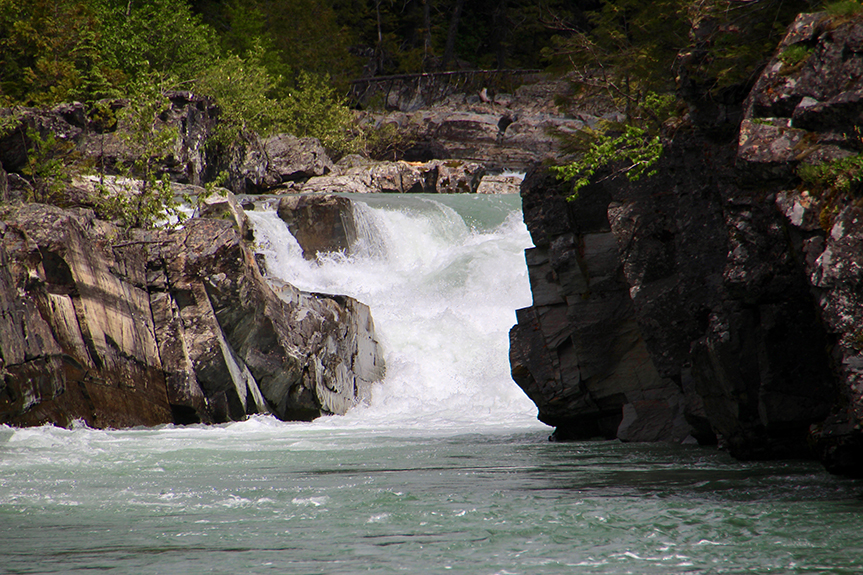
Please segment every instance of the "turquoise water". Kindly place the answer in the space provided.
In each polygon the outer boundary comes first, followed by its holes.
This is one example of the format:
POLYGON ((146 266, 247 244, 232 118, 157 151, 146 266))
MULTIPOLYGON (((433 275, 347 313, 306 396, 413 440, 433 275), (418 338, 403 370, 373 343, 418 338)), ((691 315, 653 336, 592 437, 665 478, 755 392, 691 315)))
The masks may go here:
POLYGON ((519 197, 471 196, 374 196, 362 198, 355 215, 365 233, 353 255, 336 254, 308 263, 273 211, 255 211, 256 242, 274 282, 289 281, 309 290, 349 294, 370 305, 387 360, 387 378, 373 389, 371 401, 343 415, 296 425, 264 416, 229 425, 117 430, 0 427, 0 573, 239 574, 467 573, 472 574, 863 573, 863 482, 831 477, 813 462, 740 463, 713 449, 688 446, 547 442, 551 430, 535 420, 535 408, 509 377, 507 332, 515 322, 514 310, 532 303, 522 254, 531 241, 521 221, 519 197))
POLYGON ((611 442, 559 444, 546 442, 544 430, 515 430, 373 429, 352 422, 293 425, 262 418, 221 427, 118 431, 39 429, 0 432, 0 558, 3 573, 405 573, 537 574, 556 573, 858 573, 863 572, 863 483, 831 477, 813 463, 739 463, 712 449, 659 445, 627 445, 611 442))

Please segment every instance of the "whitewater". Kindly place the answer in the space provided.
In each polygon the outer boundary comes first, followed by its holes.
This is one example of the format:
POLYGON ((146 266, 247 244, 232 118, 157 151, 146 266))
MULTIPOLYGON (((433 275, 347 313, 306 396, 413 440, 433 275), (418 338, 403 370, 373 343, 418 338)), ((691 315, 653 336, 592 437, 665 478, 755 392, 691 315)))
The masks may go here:
POLYGON ((307 262, 268 199, 248 213, 255 230, 255 247, 274 286, 285 281, 307 291, 349 295, 370 306, 387 365, 386 378, 374 386, 370 400, 341 416, 324 417, 309 423, 288 423, 264 415, 225 425, 116 430, 0 427, 0 573, 345 573, 441 573, 502 574, 610 573, 856 573, 863 571, 863 483, 830 476, 811 462, 739 463, 712 448, 606 442, 548 443, 550 429, 536 420, 536 409, 509 377, 508 331, 515 322, 515 310, 532 303, 522 251, 531 245, 517 196, 354 195, 360 239, 349 254, 329 254, 307 262))

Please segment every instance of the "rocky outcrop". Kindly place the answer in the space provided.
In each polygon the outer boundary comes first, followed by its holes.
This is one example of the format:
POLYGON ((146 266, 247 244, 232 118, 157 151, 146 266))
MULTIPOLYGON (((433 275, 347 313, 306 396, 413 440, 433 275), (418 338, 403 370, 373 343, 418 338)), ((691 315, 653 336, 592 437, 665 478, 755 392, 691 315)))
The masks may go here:
POLYGON ((396 162, 346 162, 340 165, 332 175, 314 177, 302 184, 291 188, 290 192, 316 193, 476 193, 486 171, 485 167, 477 163, 460 160, 433 160, 425 163, 400 161, 396 162))
MULTIPOLYGON (((0 163, 10 172, 21 172, 34 148, 34 143, 28 133, 28 127, 45 140, 52 133, 58 143, 53 150, 43 150, 43 153, 52 154, 57 158, 87 160, 96 169, 108 174, 115 174, 118 161, 130 166, 135 158, 128 144, 120 135, 127 130, 121 111, 129 103, 123 100, 100 102, 103 112, 79 103, 62 104, 48 110, 26 108, 2 111, 7 115, 16 114, 19 122, 0 139, 0 163)), ((202 185, 206 178, 209 164, 205 145, 215 126, 215 109, 211 100, 183 91, 167 92, 168 107, 157 119, 156 128, 169 127, 177 129, 177 137, 168 155, 160 164, 160 172, 176 182, 202 185)))
POLYGON ((680 131, 667 145, 656 176, 636 184, 614 177, 580 190, 578 199, 566 203, 567 190, 539 170, 522 185, 525 219, 536 247, 526 253, 535 305, 518 312, 518 325, 510 332, 513 377, 539 405, 541 419, 557 426, 557 437, 615 436, 625 440, 654 439, 677 440, 686 432, 704 443, 716 438, 738 458, 819 457, 831 471, 861 475, 863 468, 859 325, 863 324, 861 273, 861 215, 854 196, 818 195, 799 183, 795 166, 858 154, 854 130, 838 128, 859 123, 856 95, 863 92, 863 64, 855 47, 863 23, 804 14, 796 22, 748 99, 739 137, 731 142, 716 141, 696 128, 680 131), (810 59, 789 70, 780 55, 793 43, 813 51, 810 59))
POLYGON ((860 49, 863 36, 863 22, 858 18, 829 17, 822 14, 800 14, 781 43, 776 58, 768 65, 747 101, 739 145, 739 163, 748 173, 779 188, 774 202, 784 217, 796 262, 805 275, 823 326, 823 343, 829 355, 834 381, 829 417, 817 420, 810 438, 820 458, 831 471, 863 476, 863 315, 863 215, 860 189, 853 182, 844 189, 807 181, 793 187, 786 178, 800 164, 816 165, 860 158, 860 122, 863 111, 863 56, 860 49), (805 55, 796 63, 782 57, 791 49, 805 55))
POLYGON ((490 170, 515 169, 524 170, 534 163, 560 158, 562 154, 557 132, 571 133, 598 120, 596 116, 586 113, 574 117, 559 108, 554 99, 570 90, 564 79, 523 85, 510 94, 501 93, 484 99, 476 94, 458 94, 436 104, 407 112, 393 112, 386 114, 366 113, 360 120, 375 126, 394 126, 403 139, 413 143, 404 149, 398 157, 410 161, 428 161, 432 159, 457 159, 480 163, 490 170))
MULTIPOLYGON (((598 186, 582 191, 578 201, 566 202, 564 186, 539 169, 526 177, 522 190, 524 215, 535 246, 525 252, 535 305, 517 312, 518 323, 511 332, 510 358, 513 377, 539 407, 539 419, 556 427, 555 438, 562 439, 601 437, 635 440, 684 440, 688 435, 704 436, 699 404, 688 405, 680 372, 655 363, 651 351, 662 343, 645 335, 636 312, 638 305, 627 276, 637 271, 620 256, 621 220, 612 225, 608 213, 612 197, 608 190, 598 186)), ((648 264, 655 273, 646 280, 668 280, 655 259, 648 264)), ((682 314, 671 324, 678 329, 686 316, 682 314)), ((670 311, 655 309, 658 316, 670 311)))
POLYGON ((311 260, 315 259, 319 253, 339 252, 350 253, 351 245, 358 239, 351 201, 348 198, 331 194, 314 194, 285 196, 280 199, 277 210, 279 217, 286 223, 289 230, 301 247, 305 258, 311 260))
POLYGON ((65 425, 78 418, 95 427, 118 427, 164 423, 216 422, 240 419, 251 413, 273 413, 282 419, 309 419, 325 413, 342 413, 365 397, 372 382, 382 378, 383 362, 367 307, 349 298, 305 293, 285 284, 277 294, 263 278, 234 221, 227 219, 192 219, 177 231, 134 231, 127 237, 86 210, 69 211, 30 203, 7 214, 0 226, 0 311, 4 318, 0 332, 0 423, 34 425, 48 422, 65 425))
POLYGON ((214 174, 222 170, 227 176, 226 186, 236 193, 260 193, 297 182, 304 182, 310 178, 327 175, 334 170, 334 166, 319 140, 312 138, 298 138, 284 133, 265 139, 260 139, 256 134, 243 134, 239 140, 233 143, 229 150, 214 160, 214 174))

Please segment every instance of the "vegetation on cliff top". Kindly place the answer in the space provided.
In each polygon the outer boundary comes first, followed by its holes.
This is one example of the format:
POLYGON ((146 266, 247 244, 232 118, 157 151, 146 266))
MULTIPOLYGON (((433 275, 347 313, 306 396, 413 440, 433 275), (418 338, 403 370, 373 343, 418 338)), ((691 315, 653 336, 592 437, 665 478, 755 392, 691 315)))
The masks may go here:
POLYGON ((568 146, 580 154, 575 161, 554 169, 561 178, 572 181, 570 199, 577 198, 578 191, 600 170, 605 170, 609 177, 624 175, 633 180, 649 173, 662 154, 662 139, 672 137, 678 122, 665 123, 676 114, 671 100, 678 97, 686 100, 686 106, 697 107, 702 100, 732 105, 740 103, 771 56, 787 27, 800 12, 816 9, 820 3, 808 0, 755 0, 744 2, 729 0, 662 0, 655 2, 640 0, 607 0, 598 11, 589 14, 590 28, 555 39, 554 48, 544 51, 550 62, 560 71, 571 70, 578 88, 576 106, 588 98, 603 97, 624 112, 620 122, 606 122, 568 138, 568 146))
MULTIPOLYGON (((222 110, 216 144, 233 142, 241 131, 252 130, 264 136, 281 131, 317 137, 330 149, 340 153, 366 148, 369 135, 354 125, 343 94, 349 80, 363 74, 424 71, 460 67, 547 67, 569 73, 578 87, 576 103, 600 96, 623 112, 621 119, 597 124, 568 142, 581 158, 557 170, 561 177, 574 181, 574 192, 605 166, 633 178, 648 174, 662 152, 661 140, 669 135, 664 122, 675 112, 675 99, 739 102, 796 14, 821 7, 817 0, 541 0, 477 0, 187 0, 0 0, 0 106, 46 106, 73 99, 92 104, 105 98, 134 97, 144 78, 157 78, 161 87, 190 89, 215 98, 222 110)), ((848 1, 833 10, 845 14, 848 1)))

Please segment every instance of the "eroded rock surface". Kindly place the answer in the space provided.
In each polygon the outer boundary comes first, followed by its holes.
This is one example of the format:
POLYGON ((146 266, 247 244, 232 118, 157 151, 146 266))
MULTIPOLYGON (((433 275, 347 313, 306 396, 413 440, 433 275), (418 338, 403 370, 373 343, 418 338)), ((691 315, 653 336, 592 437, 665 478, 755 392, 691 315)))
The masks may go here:
POLYGON ((358 239, 351 201, 344 197, 330 194, 303 195, 285 196, 280 199, 277 212, 301 247, 305 258, 313 261, 319 253, 339 252, 350 253, 351 246, 358 239))
POLYGON ((262 276, 233 219, 191 219, 180 231, 137 231, 123 238, 116 227, 94 218, 88 210, 69 211, 31 203, 9 213, 0 226, 0 311, 4 318, 0 332, 0 422, 16 425, 34 425, 48 422, 65 425, 78 418, 95 427, 107 427, 238 420, 252 413, 272 413, 283 419, 310 419, 326 413, 342 413, 365 397, 372 382, 381 379, 384 367, 368 308, 348 297, 307 294, 285 284, 276 293, 262 276))
POLYGON ((368 113, 363 120, 376 125, 390 125, 414 142, 398 158, 413 161, 428 161, 434 159, 458 159, 483 164, 488 170, 513 169, 524 170, 535 163, 550 159, 558 159, 562 154, 558 140, 553 132, 572 132, 592 123, 599 118, 587 113, 574 117, 558 107, 554 99, 568 90, 566 80, 546 80, 521 86, 509 94, 497 94, 483 99, 477 94, 458 94, 427 107, 383 114, 368 113))
POLYGON ((853 19, 834 20, 822 15, 800 15, 776 54, 797 43, 813 52, 803 64, 789 70, 779 57, 769 64, 743 107, 739 137, 726 143, 692 125, 667 143, 657 176, 634 184, 615 177, 582 189, 577 200, 566 203, 567 190, 540 171, 528 176, 522 187, 525 218, 536 247, 526 253, 535 305, 518 312, 518 325, 511 331, 513 377, 539 406, 541 419, 557 426, 557 437, 615 436, 627 440, 678 440, 685 432, 705 443, 714 438, 740 458, 819 457, 832 472, 863 475, 863 394, 860 326, 863 322, 861 272, 863 216, 855 196, 820 195, 802 184, 796 173, 801 162, 814 164, 859 154, 859 139, 853 130, 863 111, 856 103, 863 90, 863 61, 857 48, 863 24, 853 19))

